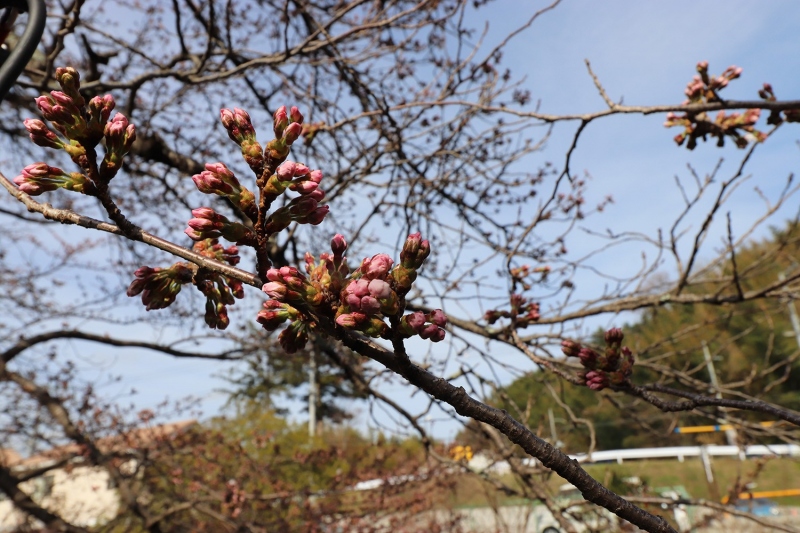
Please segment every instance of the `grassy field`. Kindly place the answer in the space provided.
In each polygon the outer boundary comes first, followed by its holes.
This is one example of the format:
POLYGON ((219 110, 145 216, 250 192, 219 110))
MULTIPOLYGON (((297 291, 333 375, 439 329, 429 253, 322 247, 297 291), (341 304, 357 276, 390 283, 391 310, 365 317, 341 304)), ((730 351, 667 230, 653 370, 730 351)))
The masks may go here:
MULTIPOLYGON (((625 487, 619 482, 622 478, 636 476, 644 480, 649 487, 683 486, 692 497, 712 499, 715 491, 724 496, 739 479, 740 483, 755 482, 754 491, 786 489, 800 489, 800 458, 774 458, 758 460, 749 459, 744 461, 732 458, 712 459, 712 471, 715 479, 716 487, 711 486, 708 482, 700 459, 688 459, 681 463, 676 460, 652 460, 632 461, 621 464, 616 463, 585 465, 586 470, 594 477, 613 489, 623 492, 625 487)), ((452 503, 459 506, 505 505, 520 502, 471 477, 459 484, 452 503)), ((557 475, 551 475, 546 483, 555 491, 566 482, 557 475)), ((800 497, 774 499, 779 505, 800 506, 800 497)), ((514 484, 509 475, 504 481, 514 484)))

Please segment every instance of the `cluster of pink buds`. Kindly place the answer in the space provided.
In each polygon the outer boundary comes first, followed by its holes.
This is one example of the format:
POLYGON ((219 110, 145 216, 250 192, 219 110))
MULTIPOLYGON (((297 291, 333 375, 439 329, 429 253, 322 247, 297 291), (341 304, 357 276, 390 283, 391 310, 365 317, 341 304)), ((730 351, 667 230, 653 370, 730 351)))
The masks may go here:
POLYGON ((45 162, 30 164, 23 169, 21 174, 13 179, 20 190, 32 196, 36 196, 46 192, 62 188, 66 190, 84 193, 90 193, 95 191, 93 184, 86 176, 79 172, 67 173, 57 167, 48 166, 45 162))
MULTIPOLYGON (((778 125, 785 121, 788 122, 800 122, 800 109, 791 109, 782 112, 778 110, 772 110, 766 122, 771 125, 778 125)), ((772 87, 771 84, 765 83, 758 93, 759 97, 769 102, 774 102, 777 100, 772 87)))
MULTIPOLYGON (((728 115, 723 111, 719 112, 714 120, 710 119, 706 113, 668 113, 664 127, 683 127, 684 131, 673 138, 680 147, 685 141, 688 149, 695 149, 698 139, 706 140, 708 135, 717 138, 717 146, 724 146, 725 137, 731 137, 739 148, 745 148, 749 141, 763 142, 767 135, 755 129, 755 125, 760 116, 760 109, 751 109, 742 114, 734 113, 728 115)), ((727 86, 730 81, 739 77, 743 71, 740 67, 732 66, 728 68, 719 76, 708 76, 708 62, 703 61, 697 64, 697 73, 689 83, 685 91, 687 99, 683 104, 702 104, 722 101, 717 93, 727 86)))
POLYGON ((585 385, 591 389, 598 391, 608 387, 617 387, 628 383, 631 375, 634 363, 634 358, 629 348, 621 346, 624 335, 620 328, 612 328, 605 333, 606 350, 600 354, 592 348, 570 340, 563 340, 562 345, 562 352, 569 357, 577 357, 586 370, 580 376, 584 381, 585 385))
MULTIPOLYGON (((208 326, 215 329, 225 329, 229 324, 227 306, 234 304, 236 298, 240 299, 244 297, 243 285, 240 281, 203 268, 194 269, 185 263, 177 263, 168 268, 154 268, 143 266, 134 273, 135 278, 127 290, 127 295, 131 297, 141 294, 143 303, 147 310, 166 308, 174 302, 183 285, 193 283, 206 298, 205 319, 208 326)), ((207 257, 233 265, 238 264, 239 258, 237 246, 224 247, 215 239, 207 239, 194 244, 194 250, 207 257)))
POLYGON ((392 333, 386 318, 399 318, 398 334, 406 338, 417 335, 435 342, 441 341, 445 335, 446 317, 440 309, 427 314, 417 312, 401 317, 403 298, 410 288, 416 273, 430 252, 430 244, 417 234, 410 235, 401 254, 401 264, 397 265, 387 254, 378 254, 364 259, 356 270, 350 271, 344 256, 347 246, 344 238, 337 233, 331 241, 331 254, 322 253, 318 262, 311 254, 306 254, 306 275, 293 267, 272 268, 267 272, 268 282, 262 288, 269 298, 256 320, 269 330, 275 330, 288 320, 290 324, 278 338, 285 350, 292 352, 302 348, 307 341, 309 331, 317 327, 316 318, 327 317, 343 328, 360 332, 371 337, 388 337, 392 333))
POLYGON ((269 177, 262 191, 263 203, 268 206, 288 189, 299 194, 286 205, 277 209, 270 215, 266 225, 266 232, 271 234, 279 232, 293 223, 317 225, 322 222, 329 212, 329 205, 318 205, 325 198, 325 193, 319 186, 323 176, 320 170, 311 170, 305 165, 286 160, 276 170, 275 174, 269 177))
MULTIPOLYGON (((242 282, 238 280, 200 267, 195 275, 194 282, 198 289, 206 297, 205 314, 205 322, 212 329, 225 329, 229 324, 227 306, 235 304, 235 299, 242 299, 244 295, 242 282)), ((195 243, 194 250, 210 258, 235 266, 240 260, 236 246, 223 247, 216 239, 208 239, 195 243)))
POLYGON ((519 267, 510 268, 510 274, 514 283, 521 285, 524 290, 531 290, 531 285, 528 279, 532 274, 539 274, 541 282, 542 281, 546 280, 551 271, 551 266, 540 266, 532 268, 529 265, 525 264, 519 267))
POLYGON ((285 106, 281 106, 274 114, 274 123, 273 127, 275 138, 268 143, 266 151, 270 158, 279 161, 285 159, 288 154, 290 146, 297 140, 302 133, 303 129, 302 125, 304 118, 297 107, 292 106, 287 115, 287 110, 285 106))
POLYGON ((221 121, 231 139, 240 146, 243 157, 247 163, 258 176, 263 172, 265 161, 262 147, 256 139, 256 133, 248 113, 242 109, 234 108, 233 111, 224 108, 220 112, 221 121))
POLYGON ((25 193, 36 195, 59 188, 96 196, 100 188, 116 175, 135 138, 135 128, 120 112, 110 121, 108 120, 116 103, 111 95, 96 96, 87 103, 80 91, 80 75, 74 68, 56 68, 56 78, 62 89, 36 98, 36 104, 44 118, 50 122, 56 131, 51 130, 41 119, 25 119, 24 125, 34 143, 39 146, 65 151, 81 169, 83 173, 66 173, 45 163, 30 164, 15 181, 25 193), (94 149, 105 138, 105 155, 98 166, 95 161, 94 149))
POLYGON ((427 314, 420 311, 414 312, 403 317, 400 324, 400 330, 404 337, 411 337, 418 334, 422 339, 429 339, 433 342, 441 342, 445 337, 445 331, 443 328, 447 325, 447 320, 446 316, 442 310, 437 309, 427 314))
POLYGON ((191 177, 200 192, 207 194, 213 194, 228 198, 253 220, 257 219, 257 210, 254 193, 241 185, 233 173, 224 163, 207 163, 203 172, 191 177))
POLYGON ((106 151, 99 170, 101 178, 108 181, 114 177, 120 168, 124 157, 129 152, 136 137, 135 132, 135 126, 127 121, 129 120, 121 113, 117 113, 110 122, 105 123, 104 133, 106 143, 106 151))
POLYGON ((519 294, 512 294, 510 297, 510 310, 492 310, 488 311, 484 314, 484 318, 489 324, 493 324, 502 318, 511 319, 513 324, 517 327, 525 328, 541 319, 539 304, 531 301, 519 294))
POLYGON ((184 231, 192 240, 199 241, 207 239, 215 239, 221 236, 230 241, 240 245, 245 244, 255 244, 255 237, 254 232, 243 225, 243 224, 231 221, 224 216, 207 207, 203 207, 192 210, 193 218, 188 221, 188 228, 184 231))
POLYGON ((127 296, 132 297, 141 294, 141 299, 147 310, 165 308, 172 304, 180 291, 183 284, 191 283, 193 275, 192 269, 185 263, 177 263, 168 268, 154 268, 143 266, 136 270, 134 274, 135 278, 127 289, 127 296))

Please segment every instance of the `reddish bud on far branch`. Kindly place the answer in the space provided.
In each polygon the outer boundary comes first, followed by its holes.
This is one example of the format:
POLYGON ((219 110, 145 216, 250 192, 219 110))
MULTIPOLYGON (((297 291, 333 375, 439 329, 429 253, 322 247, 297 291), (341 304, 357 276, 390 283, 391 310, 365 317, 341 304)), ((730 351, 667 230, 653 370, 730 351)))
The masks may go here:
POLYGON ((634 360, 632 352, 626 347, 621 346, 624 335, 620 328, 612 328, 605 332, 604 339, 607 347, 602 354, 591 348, 571 340, 564 340, 561 345, 563 353, 568 357, 578 357, 582 366, 587 370, 579 375, 587 387, 597 391, 610 387, 622 387, 629 383, 633 368, 634 360))

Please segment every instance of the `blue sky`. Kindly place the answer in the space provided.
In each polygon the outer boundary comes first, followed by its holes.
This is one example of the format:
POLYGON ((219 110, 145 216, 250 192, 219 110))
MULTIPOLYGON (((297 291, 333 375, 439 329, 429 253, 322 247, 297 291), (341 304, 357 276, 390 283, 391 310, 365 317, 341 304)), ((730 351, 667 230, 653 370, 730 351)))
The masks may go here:
MULTIPOLYGON (((526 75, 525 85, 544 112, 567 113, 603 110, 604 105, 585 69, 584 59, 588 59, 611 97, 629 104, 679 103, 683 98, 683 90, 698 60, 708 60, 711 73, 718 73, 733 63, 744 68, 743 76, 723 91, 727 98, 755 99, 762 82, 771 82, 780 99, 800 99, 800 42, 795 25, 800 18, 800 3, 792 1, 673 1, 665 2, 568 0, 542 17, 507 48, 503 62, 518 75, 526 75)), ((729 143, 721 150, 712 143, 702 144, 693 152, 677 147, 671 139, 678 131, 663 128, 664 116, 627 116, 606 118, 590 125, 582 136, 572 165, 575 170, 590 172, 589 203, 611 193, 616 201, 602 216, 592 220, 593 229, 635 230, 654 235, 658 228, 670 224, 682 205, 674 177, 688 178, 687 164, 691 164, 701 175, 711 170, 720 158, 725 159, 720 176, 729 176, 743 154, 729 143)), ((156 405, 167 396, 173 400, 190 394, 201 398, 206 415, 215 414, 225 396, 213 391, 225 384, 213 376, 226 368, 218 363, 177 360, 136 350, 122 350, 109 357, 105 349, 81 344, 80 357, 97 377, 111 373, 124 376, 123 382, 106 390, 139 390, 133 401, 141 407, 156 405)), ((742 233, 761 213, 764 205, 753 195, 754 185, 771 197, 782 187, 788 175, 798 169, 798 127, 786 127, 757 150, 747 172, 754 176, 737 191, 728 205, 734 219, 734 233, 742 233)), ((545 3, 525 0, 506 0, 483 12, 490 27, 487 45, 500 38, 545 3)), ((547 160, 560 166, 577 123, 559 124, 545 151, 532 157, 532 168, 547 160)), ((627 249, 598 259, 600 267, 638 268, 638 250, 627 249)), ((424 408, 425 400, 397 385, 387 385, 386 390, 414 408, 424 408)), ((458 427, 455 423, 436 423, 433 431, 438 438, 451 438, 458 427)), ((776 224, 796 212, 799 204, 795 198, 775 220, 776 224)), ((717 223, 708 242, 717 242, 723 235, 723 226, 717 223)), ((370 423, 361 415, 358 423, 363 427, 370 423)), ((697 220, 689 220, 688 225, 697 229, 697 220)), ((473 17, 476 26, 485 22, 473 17)), ((580 253, 580 242, 573 252, 580 253)), ((591 278, 582 281, 591 286, 591 278)))

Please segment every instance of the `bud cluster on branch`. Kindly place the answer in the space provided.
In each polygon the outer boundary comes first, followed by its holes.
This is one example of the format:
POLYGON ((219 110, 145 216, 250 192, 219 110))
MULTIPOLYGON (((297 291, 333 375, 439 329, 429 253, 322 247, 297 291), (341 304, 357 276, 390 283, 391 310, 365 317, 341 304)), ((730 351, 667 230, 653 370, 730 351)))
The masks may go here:
POLYGON ((404 339, 416 335, 434 342, 444 340, 446 317, 440 309, 428 313, 416 312, 403 316, 404 299, 424 261, 430 253, 430 244, 417 233, 409 236, 401 253, 400 264, 396 264, 387 254, 378 254, 363 260, 358 268, 351 272, 344 256, 347 246, 345 239, 337 233, 331 241, 331 253, 321 253, 319 260, 306 253, 305 273, 288 266, 270 269, 267 274, 269 281, 262 289, 270 297, 256 319, 266 330, 274 330, 288 320, 290 325, 279 335, 279 342, 287 352, 297 351, 307 343, 309 332, 317 328, 321 320, 372 337, 390 338, 397 333, 404 339))
MULTIPOLYGON (((742 113, 735 112, 728 114, 723 110, 719 111, 713 121, 706 112, 677 114, 672 112, 666 116, 665 127, 683 127, 684 131, 673 138, 679 146, 685 142, 689 150, 695 149, 698 139, 706 140, 708 135, 717 138, 717 146, 723 147, 726 137, 731 137, 738 148, 746 147, 749 141, 763 142, 768 135, 754 128, 761 115, 761 109, 748 109, 742 113)), ((687 85, 685 92, 687 99, 682 104, 702 104, 722 102, 719 92, 728 86, 729 82, 741 76, 742 67, 730 66, 721 75, 715 76, 708 75, 708 61, 702 61, 697 64, 697 73, 687 85)))
POLYGON ((610 387, 618 387, 629 383, 634 363, 634 357, 629 348, 621 346, 624 335, 620 328, 612 328, 606 331, 604 338, 607 347, 601 354, 592 348, 571 340, 564 340, 561 345, 563 353, 568 357, 577 357, 585 370, 579 374, 579 377, 588 388, 597 391, 610 387))
MULTIPOLYGON (((430 251, 430 244, 417 233, 408 236, 397 264, 385 253, 364 259, 359 267, 351 272, 343 255, 348 245, 338 233, 331 241, 332 253, 323 253, 318 260, 306 253, 305 274, 290 265, 272 269, 266 245, 274 235, 294 224, 318 225, 326 218, 330 206, 324 205, 323 172, 286 159, 293 143, 303 134, 303 117, 297 107, 280 107, 273 115, 273 138, 262 148, 248 113, 241 109, 222 109, 219 117, 230 138, 240 147, 242 156, 255 175, 255 192, 245 187, 224 162, 209 163, 192 179, 200 192, 227 199, 239 211, 243 221, 234 221, 210 207, 193 208, 184 233, 194 241, 193 250, 198 254, 233 266, 239 263, 239 245, 256 249, 258 275, 268 280, 262 288, 270 298, 256 318, 268 331, 290 322, 278 338, 286 351, 293 352, 305 346, 309 333, 324 323, 326 331, 352 330, 368 336, 400 339, 416 336, 436 342, 444 339, 447 320, 441 309, 426 313, 416 312, 403 316, 406 297, 430 251), (218 239, 225 239, 235 244, 225 248, 218 239), (283 196, 280 206, 272 210, 272 205, 283 196)), ((62 89, 36 99, 37 106, 61 137, 40 120, 28 119, 24 123, 34 144, 66 152, 82 170, 71 174, 42 162, 27 166, 15 180, 21 191, 34 195, 59 188, 97 196, 117 224, 128 223, 109 195, 108 182, 116 175, 135 138, 135 128, 122 113, 110 118, 115 103, 112 95, 94 97, 87 103, 80 93, 79 74, 73 68, 59 68, 56 76, 62 89), (104 140, 104 157, 98 162, 95 147, 104 140)), ((126 294, 140 297, 147 310, 166 308, 174 302, 183 285, 192 284, 206 297, 205 321, 210 328, 225 329, 229 324, 227 307, 243 297, 243 283, 206 267, 180 262, 166 268, 140 267, 126 294)))

